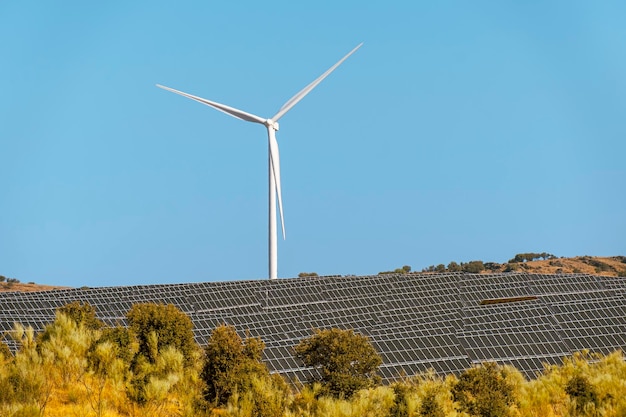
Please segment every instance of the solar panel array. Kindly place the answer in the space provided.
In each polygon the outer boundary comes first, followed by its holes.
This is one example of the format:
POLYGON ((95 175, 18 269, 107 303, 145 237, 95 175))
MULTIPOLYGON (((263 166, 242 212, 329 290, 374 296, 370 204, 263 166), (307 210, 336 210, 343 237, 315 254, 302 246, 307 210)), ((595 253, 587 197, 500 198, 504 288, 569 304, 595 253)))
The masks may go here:
POLYGON ((500 275, 481 275, 477 276, 464 276, 460 283, 460 295, 466 304, 462 310, 464 318, 463 326, 458 333, 459 338, 472 363, 491 361, 510 364, 523 371, 529 377, 542 370, 545 363, 554 364, 570 353, 557 331, 558 326, 548 305, 540 298, 515 302, 481 305, 482 300, 513 300, 537 296, 531 285, 533 279, 528 275, 511 275, 504 277, 500 275))
POLYGON ((383 380, 389 382, 403 375, 411 375, 433 368, 438 374, 459 373, 477 363, 489 361, 513 365, 531 378, 547 364, 558 364, 563 357, 583 349, 605 354, 626 347, 626 279, 585 275, 557 275, 503 274, 480 275, 460 273, 438 274, 412 274, 312 277, 291 279, 136 286, 62 290, 28 293, 0 293, 0 332, 11 330, 15 321, 39 330, 54 319, 55 309, 74 301, 89 302, 106 325, 126 324, 125 315, 133 304, 149 302, 173 304, 192 318, 196 341, 202 346, 218 324, 232 324, 243 338, 248 335, 262 338, 266 345, 264 359, 269 368, 294 382, 307 380, 315 370, 307 368, 294 357, 293 347, 316 329, 336 328, 351 329, 368 336, 383 358, 380 370, 383 380))
MULTIPOLYGON (((533 285, 537 292, 548 302, 559 325, 559 331, 564 341, 572 351, 586 349, 605 354, 626 347, 626 305, 623 294, 616 291, 614 287, 607 287, 604 280, 591 276, 573 276, 568 279, 558 276, 538 275, 533 280, 533 285)), ((613 279, 614 282, 624 282, 624 279, 613 279)))

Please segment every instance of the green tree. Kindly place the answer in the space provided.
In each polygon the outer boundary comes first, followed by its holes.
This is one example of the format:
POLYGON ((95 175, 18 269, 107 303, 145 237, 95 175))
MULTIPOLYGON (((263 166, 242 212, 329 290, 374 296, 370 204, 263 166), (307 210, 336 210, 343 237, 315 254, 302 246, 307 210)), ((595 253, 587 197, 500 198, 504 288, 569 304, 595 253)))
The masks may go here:
POLYGON ((261 339, 248 337, 244 340, 239 336, 233 326, 221 325, 213 330, 207 342, 205 349, 205 361, 201 376, 206 385, 205 398, 209 403, 215 406, 225 405, 231 398, 235 392, 243 393, 253 388, 253 380, 257 379, 269 382, 270 374, 266 367, 261 361, 262 355, 265 345, 261 339))
POLYGON ((485 267, 482 261, 478 260, 479 261, 471 261, 468 263, 462 265, 462 269, 464 272, 473 273, 479 273, 485 269, 485 267))
POLYGON ((448 271, 453 272, 459 272, 462 270, 460 265, 456 262, 455 261, 451 261, 448 265, 447 267, 448 271))
POLYGON ((403 274, 410 273, 412 268, 408 265, 405 265, 400 268, 396 268, 395 270, 391 271, 383 271, 378 273, 379 275, 386 274, 403 274))
POLYGON ((487 363, 480 366, 469 369, 462 373, 452 390, 454 400, 458 402, 462 411, 466 412, 472 416, 481 417, 505 417, 510 415, 510 406, 515 403, 515 394, 514 385, 508 380, 506 368, 500 367, 494 363, 487 363))
POLYGON ((548 253, 544 252, 542 253, 524 253, 516 254, 515 257, 510 260, 509 259, 509 263, 519 263, 524 262, 533 261, 537 259, 556 259, 555 255, 548 253))
POLYGON ((198 386, 199 379, 200 349, 193 339, 193 324, 188 316, 172 305, 147 303, 133 305, 126 316, 131 331, 127 333, 119 329, 104 332, 103 336, 111 340, 117 347, 116 356, 126 357, 137 351, 132 360, 130 378, 126 391, 133 404, 147 410, 153 415, 157 415, 177 403, 181 413, 192 415, 193 404, 200 400, 201 390, 198 386))
POLYGON ((324 392, 333 396, 349 398, 357 391, 364 388, 372 387, 380 383, 380 377, 377 373, 378 368, 383 361, 372 345, 367 337, 356 333, 352 330, 336 329, 318 330, 310 337, 302 340, 295 348, 296 355, 307 366, 314 367, 319 370, 319 380, 324 392))
POLYGON ((104 326, 103 322, 97 318, 95 308, 87 303, 82 304, 80 301, 75 301, 64 306, 58 308, 56 312, 62 313, 78 325, 82 324, 86 329, 97 330, 104 326))
POLYGON ((98 341, 99 344, 109 342, 112 344, 112 348, 116 358, 118 358, 130 365, 139 348, 137 339, 132 329, 118 325, 114 327, 107 327, 102 329, 100 337, 98 341))
POLYGON ((195 351, 199 350, 193 336, 193 323, 187 315, 171 304, 167 305, 150 303, 141 303, 132 305, 126 316, 130 328, 138 340, 138 355, 145 357, 150 363, 155 363, 159 352, 169 346, 173 347, 183 354, 186 363, 190 363, 195 357, 195 351))

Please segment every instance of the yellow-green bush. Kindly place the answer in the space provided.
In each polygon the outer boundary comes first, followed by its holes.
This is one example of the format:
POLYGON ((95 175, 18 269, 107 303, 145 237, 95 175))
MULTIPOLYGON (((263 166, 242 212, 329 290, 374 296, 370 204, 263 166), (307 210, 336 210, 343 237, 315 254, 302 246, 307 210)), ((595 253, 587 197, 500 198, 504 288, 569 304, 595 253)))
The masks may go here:
POLYGON ((565 359, 561 366, 549 366, 533 380, 526 380, 513 368, 489 364, 470 369, 458 376, 438 376, 432 371, 416 376, 400 378, 390 385, 365 387, 344 398, 333 396, 319 383, 295 389, 277 375, 271 375, 260 361, 264 345, 260 339, 240 339, 229 326, 219 327, 213 348, 203 351, 192 345, 187 355, 170 343, 162 343, 160 337, 168 338, 152 330, 143 336, 145 353, 139 354, 137 336, 123 328, 100 328, 60 313, 38 336, 32 329, 18 324, 10 335, 20 346, 14 355, 0 348, 0 417, 207 417, 211 416, 246 417, 466 417, 473 416, 550 417, 626 417, 626 363, 621 351, 604 356, 582 352, 565 359), (204 400, 206 381, 202 377, 202 369, 221 373, 222 381, 229 394, 222 402, 210 404, 204 400), (213 365, 207 366, 206 354, 212 355, 213 365), (225 350, 218 347, 225 340, 230 341, 225 350))

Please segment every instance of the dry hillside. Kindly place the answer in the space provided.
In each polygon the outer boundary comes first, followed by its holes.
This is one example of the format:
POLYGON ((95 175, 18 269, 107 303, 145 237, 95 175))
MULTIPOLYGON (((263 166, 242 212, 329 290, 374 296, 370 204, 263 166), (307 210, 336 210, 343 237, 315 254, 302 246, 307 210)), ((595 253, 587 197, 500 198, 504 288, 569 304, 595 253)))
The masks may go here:
MULTIPOLYGON (((463 272, 487 274, 492 273, 515 272, 521 272, 539 274, 587 274, 609 276, 626 276, 626 256, 599 257, 595 256, 580 256, 569 258, 563 257, 559 258, 549 253, 522 253, 502 264, 494 262, 485 262, 478 260, 465 263, 450 262, 447 266, 442 264, 425 268, 421 272, 463 272)), ((382 273, 401 273, 410 271, 410 265, 392 271, 382 273)))
POLYGON ((58 289, 64 289, 68 287, 41 285, 33 283, 9 282, 0 282, 0 292, 5 292, 18 291, 23 292, 42 291, 46 291, 58 289))
MULTIPOLYGON (((519 271, 544 274, 557 274, 562 273, 566 274, 573 273, 579 273, 609 276, 617 276, 626 274, 626 256, 602 257, 579 256, 572 258, 564 258, 530 261, 519 263, 519 271)), ((509 263, 505 265, 513 265, 509 263)), ((505 266, 501 269, 507 268, 505 266)))
MULTIPOLYGON (((579 256, 571 258, 559 258, 551 256, 551 259, 529 260, 513 263, 513 259, 506 263, 501 264, 492 262, 473 261, 469 263, 480 263, 483 269, 479 272, 483 274, 509 272, 521 272, 543 274, 566 274, 579 273, 609 276, 626 276, 626 256, 601 257, 591 256, 579 256)), ((44 291, 68 288, 59 286, 40 285, 33 283, 23 283, 3 277, 4 279, 0 284, 0 292, 17 291, 44 291)), ((422 272, 445 272, 449 269, 441 265, 445 270, 436 270, 435 266, 425 268, 422 272)), ((394 272, 403 272, 401 268, 394 272)))

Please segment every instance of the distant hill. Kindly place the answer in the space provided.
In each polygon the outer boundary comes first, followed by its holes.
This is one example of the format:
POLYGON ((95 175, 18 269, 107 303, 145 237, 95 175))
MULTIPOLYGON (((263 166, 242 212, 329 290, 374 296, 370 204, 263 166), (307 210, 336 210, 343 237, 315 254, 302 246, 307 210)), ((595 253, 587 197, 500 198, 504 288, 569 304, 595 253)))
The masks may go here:
MULTIPOLYGON (((518 271, 537 274, 565 274, 578 273, 607 276, 626 276, 626 256, 601 257, 583 256, 579 256, 572 258, 563 258, 518 262, 518 271)), ((500 271, 493 272, 501 272, 515 264, 510 262, 501 266, 500 271)))
MULTIPOLYGON (((516 255, 506 263, 484 262, 480 260, 462 263, 451 262, 447 265, 430 266, 421 270, 426 273, 449 272, 461 272, 487 274, 492 273, 515 272, 521 272, 537 274, 586 274, 608 276, 626 276, 626 256, 599 257, 595 256, 580 256, 569 258, 563 257, 559 258, 549 253, 524 253, 516 255)), ((402 268, 394 271, 383 272, 388 273, 398 272, 402 274, 402 268)), ((403 268, 411 270, 408 266, 403 268)))
POLYGON ((57 286, 41 285, 33 283, 9 282, 0 282, 0 292, 14 292, 16 291, 21 292, 25 292, 46 291, 60 289, 67 289, 68 287, 57 286))
MULTIPOLYGON (((595 256, 580 256, 569 258, 563 257, 559 258, 549 254, 520 254, 503 264, 493 262, 473 261, 459 264, 452 262, 446 266, 442 265, 425 268, 421 271, 427 273, 464 271, 484 274, 508 272, 520 272, 536 274, 586 274, 608 276, 626 276, 626 256, 599 257, 595 256), (536 255, 538 259, 530 260, 536 255)), ((60 286, 41 285, 33 283, 22 283, 14 279, 9 279, 4 278, 0 284, 0 292, 20 291, 18 292, 45 291, 69 288, 60 286)), ((392 271, 383 273, 404 273, 403 268, 392 271)), ((409 266, 406 272, 411 271, 409 266)))

